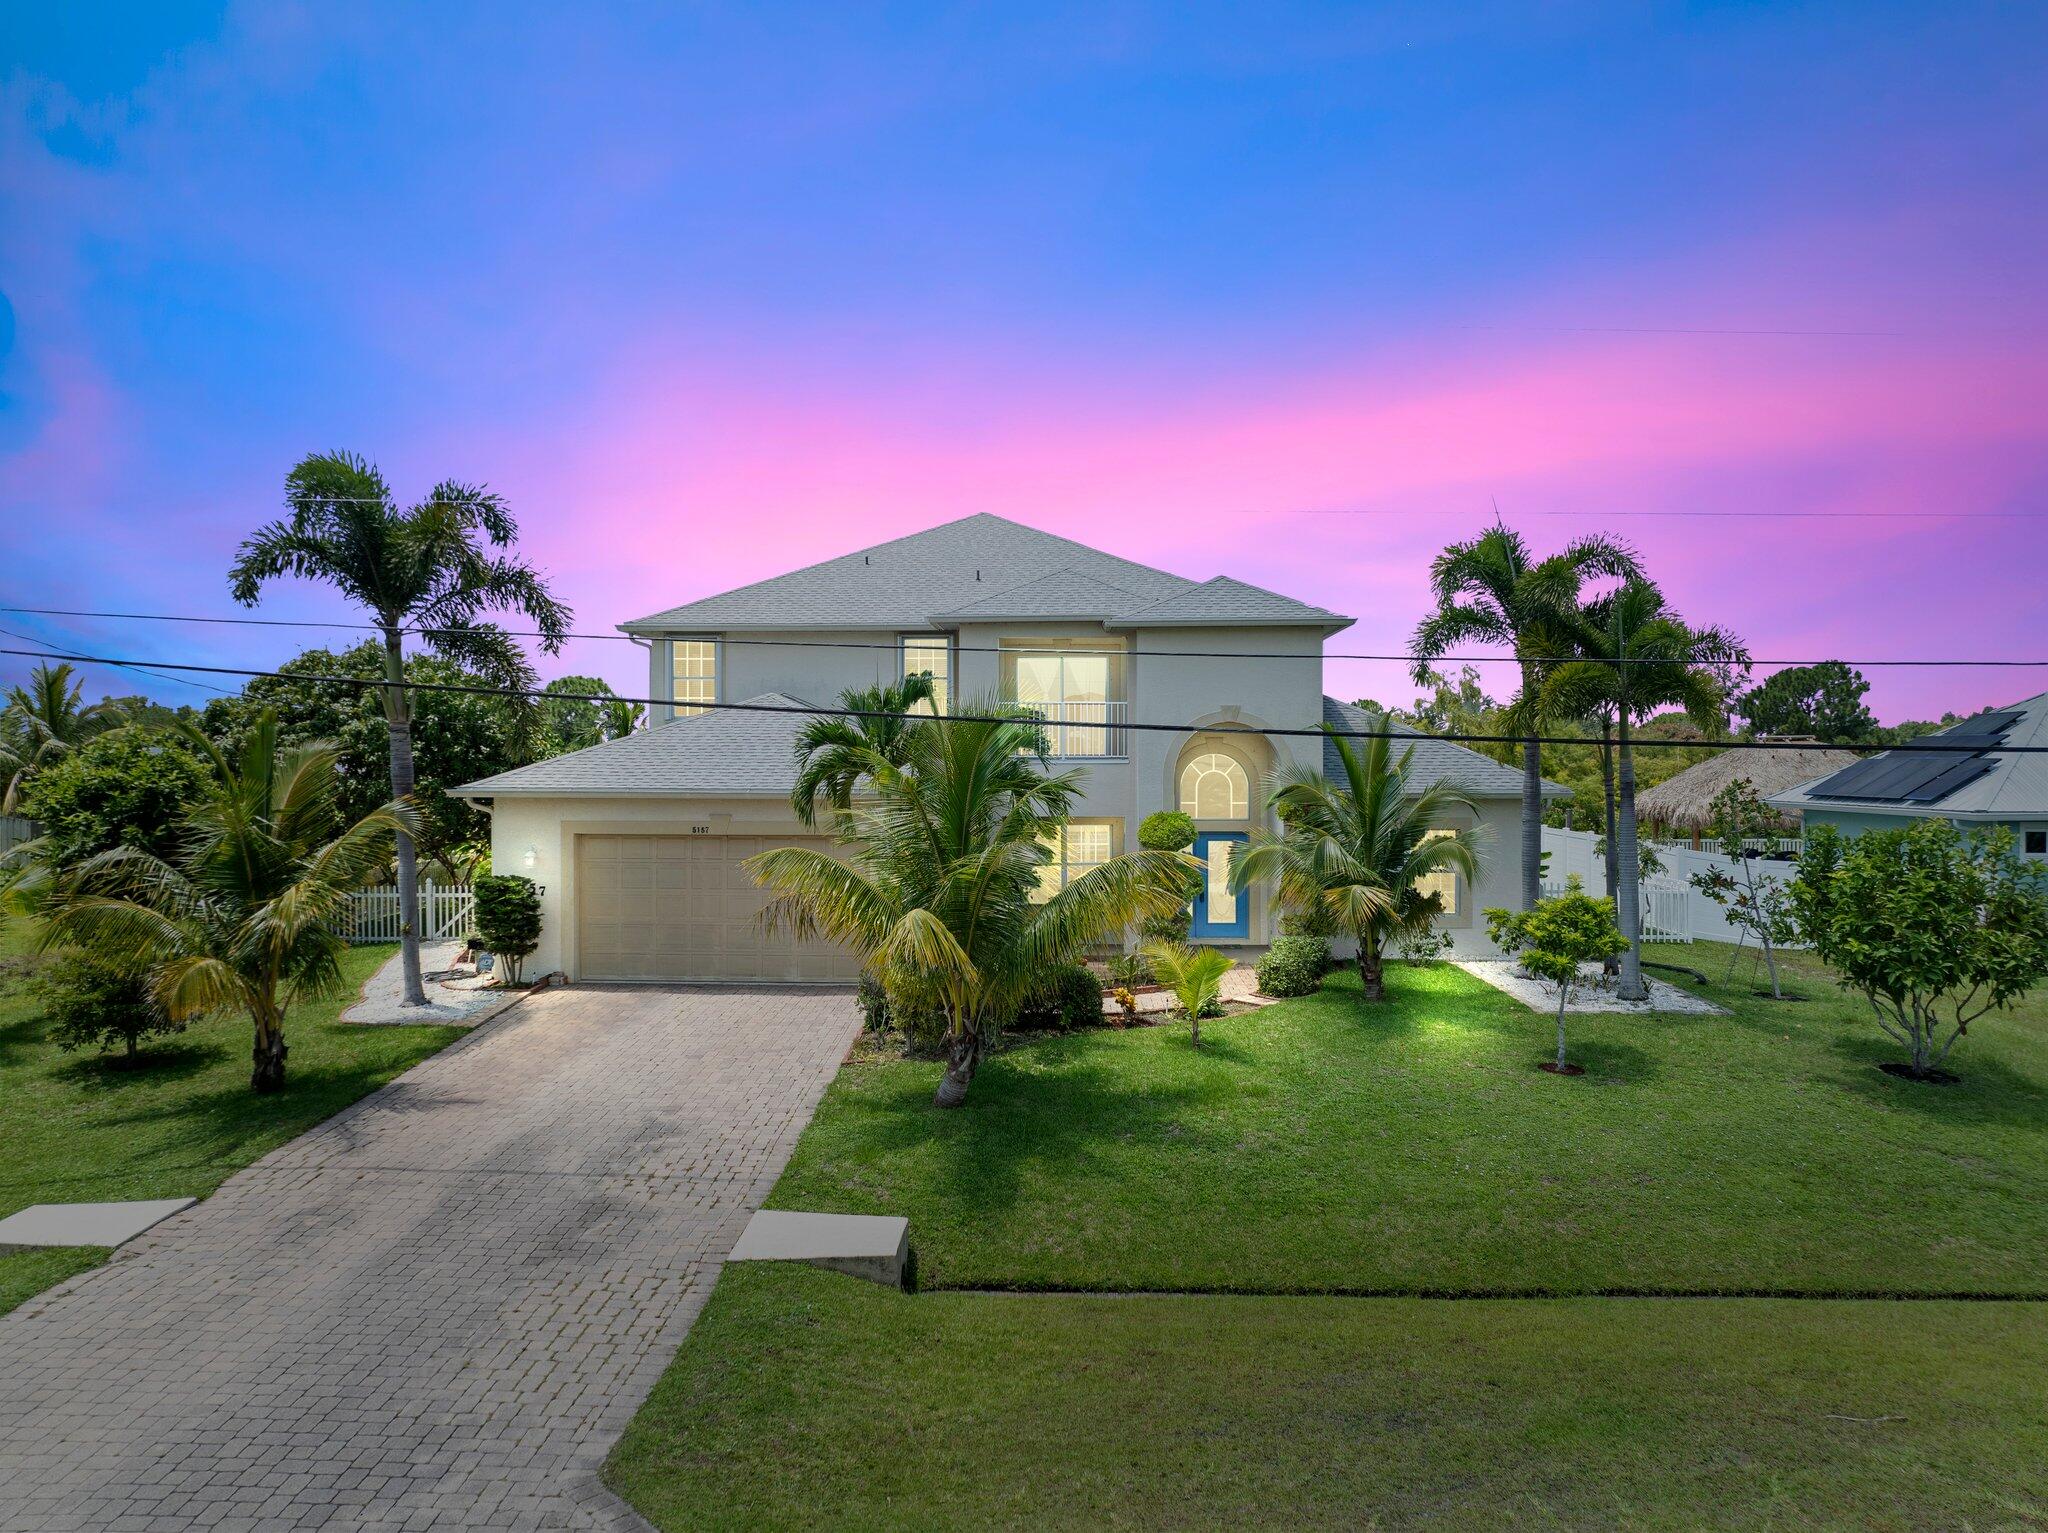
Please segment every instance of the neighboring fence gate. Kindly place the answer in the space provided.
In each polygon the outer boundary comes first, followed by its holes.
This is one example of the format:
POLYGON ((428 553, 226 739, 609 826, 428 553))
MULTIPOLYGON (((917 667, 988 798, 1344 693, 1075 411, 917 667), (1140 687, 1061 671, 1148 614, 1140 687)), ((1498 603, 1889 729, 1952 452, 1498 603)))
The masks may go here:
MULTIPOLYGON (((460 940, 469 933, 475 898, 469 885, 441 886, 428 881, 419 887, 420 937, 422 941, 460 940)), ((356 944, 395 942, 401 939, 400 890, 393 884, 357 891, 352 897, 347 940, 356 944)))
MULTIPOLYGON (((1654 848, 1665 869, 1642 884, 1643 936, 1648 940, 1687 942, 1709 940, 1736 943, 1745 940, 1743 930, 1729 923, 1725 909, 1694 889, 1688 880, 1695 873, 1717 868, 1740 880, 1745 876, 1740 865, 1716 853, 1657 843, 1654 848)), ((1567 875, 1578 874, 1587 893, 1603 896, 1607 891, 1604 855, 1597 851, 1598 833, 1543 827, 1541 844, 1548 857, 1544 878, 1546 896, 1562 891, 1567 875)), ((1755 858, 1750 865, 1759 881, 1789 882, 1795 870, 1790 862, 1755 858)))

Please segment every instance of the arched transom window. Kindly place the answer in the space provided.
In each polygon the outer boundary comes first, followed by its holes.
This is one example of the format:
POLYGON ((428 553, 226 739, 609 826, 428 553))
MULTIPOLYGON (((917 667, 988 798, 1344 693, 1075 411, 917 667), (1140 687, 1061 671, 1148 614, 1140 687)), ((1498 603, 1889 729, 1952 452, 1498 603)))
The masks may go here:
POLYGON ((1182 770, 1179 789, 1180 811, 1198 820, 1230 820, 1247 818, 1249 811, 1249 782, 1243 766, 1233 757, 1220 753, 1207 753, 1191 759, 1182 770))

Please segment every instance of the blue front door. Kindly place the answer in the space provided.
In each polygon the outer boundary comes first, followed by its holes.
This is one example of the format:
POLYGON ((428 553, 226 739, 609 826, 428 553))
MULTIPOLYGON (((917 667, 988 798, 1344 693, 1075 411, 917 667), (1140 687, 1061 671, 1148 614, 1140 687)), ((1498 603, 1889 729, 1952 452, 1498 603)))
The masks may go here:
POLYGON ((1192 936, 1199 939, 1249 938, 1249 893, 1233 893, 1228 885, 1232 859, 1248 838, 1243 832, 1199 833, 1193 846, 1194 855, 1205 863, 1207 870, 1203 887, 1193 904, 1192 936))

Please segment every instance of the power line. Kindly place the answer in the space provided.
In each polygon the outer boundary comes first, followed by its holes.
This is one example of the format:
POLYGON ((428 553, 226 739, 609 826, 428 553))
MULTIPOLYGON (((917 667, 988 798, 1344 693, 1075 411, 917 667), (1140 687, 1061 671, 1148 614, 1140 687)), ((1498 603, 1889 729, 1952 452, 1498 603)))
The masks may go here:
MULTIPOLYGON (((1700 518, 1893 519, 2034 519, 2048 514, 2048 509, 2030 508, 1978 511, 1932 510, 1753 510, 1659 508, 1651 509, 1616 509, 1594 512, 1572 509, 1517 510, 1515 516, 1574 517, 1700 518)), ((1413 511, 1407 507, 1366 506, 1362 507, 1290 507, 1244 510, 1240 515, 1339 515, 1343 516, 1410 515, 1413 511)))
MULTIPOLYGON (((1118 655, 1130 658, 1241 659, 1282 661, 1337 660, 1413 663, 1420 657, 1433 664, 1523 664, 1525 657, 1510 655, 1460 654, 1418 657, 1411 653, 1222 651, 1211 650, 1107 649, 1067 651, 1071 653, 1118 655)), ((296 620, 0 606, 0 612, 96 619, 383 632, 378 624, 340 620, 296 620)), ((894 652, 901 648, 900 641, 769 639, 693 633, 678 629, 678 637, 715 637, 719 644, 750 647, 850 649, 894 652)), ((1900 659, 1848 660, 1828 659, 1860 668, 2048 668, 2048 659, 1900 659)), ((568 631, 563 639, 628 642, 640 636, 615 632, 568 631)), ((1015 654, 1015 647, 953 645, 954 654, 1015 654)), ((1830 662, 1822 660, 1751 659, 1751 666, 1802 667, 1830 662)), ((550 638, 538 630, 503 629, 505 636, 517 638, 550 638)), ((406 627, 402 632, 428 636, 453 630, 406 627)), ((1531 656, 1526 659, 1546 663, 1582 658, 1577 656, 1531 656)), ((1620 657, 1621 664, 1662 664, 1661 660, 1620 657)))
MULTIPOLYGON (((235 695, 230 690, 193 679, 169 674, 138 664, 130 664, 125 669, 161 680, 225 696, 235 695)), ((33 644, 46 644, 44 640, 8 628, 0 627, 0 633, 33 644)))
MULTIPOLYGON (((379 688, 397 686, 407 690, 564 702, 629 703, 652 707, 678 707, 677 699, 627 696, 614 693, 549 692, 542 689, 404 680, 396 683, 359 677, 285 672, 244 667, 157 661, 168 668, 213 674, 379 688)), ((1436 740, 1457 744, 1519 745, 1531 742, 1563 746, 1597 746, 1602 742, 1582 736, 1455 734, 1430 735, 1389 729, 1370 730, 1285 727, 1242 728, 1238 732, 1274 737, 1436 740)), ((1018 715, 916 713, 817 705, 690 701, 681 705, 700 710, 868 719, 977 723, 1017 721, 1018 715)), ((1073 722, 1035 719, 1049 727, 1179 734, 1231 731, 1233 727, 1111 720, 1073 722)), ((1852 751, 1986 755, 1984 744, 1942 744, 1917 741, 1900 744, 1865 742, 1836 744, 1825 748, 1852 751)), ((1638 739, 1631 742, 1645 748, 1723 750, 1783 750, 1783 742, 1638 739)), ((119 658, 0 648, 0 654, 120 666, 136 664, 119 658)), ((2010 754, 2048 754, 2048 745, 1989 747, 1990 751, 2010 754)))

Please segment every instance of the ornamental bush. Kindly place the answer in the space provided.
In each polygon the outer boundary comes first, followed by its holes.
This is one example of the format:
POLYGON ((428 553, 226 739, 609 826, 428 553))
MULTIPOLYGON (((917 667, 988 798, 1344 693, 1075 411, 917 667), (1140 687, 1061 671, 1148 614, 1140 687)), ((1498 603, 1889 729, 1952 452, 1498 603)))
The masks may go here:
POLYGON ((1083 964, 1067 964, 1053 968, 1019 1013, 1015 1024, 1020 1027, 1069 1029, 1101 1025, 1103 989, 1094 973, 1083 964))
POLYGON ((1185 850, 1191 846, 1196 838, 1197 828, 1192 817, 1178 811, 1159 811, 1145 817, 1139 828, 1139 843, 1144 849, 1174 851, 1185 850))
POLYGON ((519 984, 523 959, 536 950, 542 929, 538 888, 532 880, 516 875, 491 875, 478 879, 473 886, 475 898, 475 923, 486 950, 505 960, 504 981, 509 985, 519 984))
POLYGON ((48 1037, 67 1053, 90 1048, 105 1052, 121 1047, 124 1065, 133 1066, 143 1061, 138 1048, 143 1039, 182 1033, 186 1024, 171 1019, 151 995, 146 975, 82 955, 61 957, 44 967, 31 982, 32 992, 42 1007, 48 1037))
POLYGON ((124 845, 170 860, 179 848, 186 810, 201 799, 210 773, 196 752, 167 731, 118 730, 90 739, 38 771, 23 788, 21 814, 42 824, 45 841, 42 856, 55 869, 71 868, 95 855, 124 845))
POLYGON ((1320 936, 1284 935, 1275 940, 1258 963, 1256 970, 1259 993, 1270 997, 1283 998, 1315 993, 1332 966, 1329 943, 1320 936))

